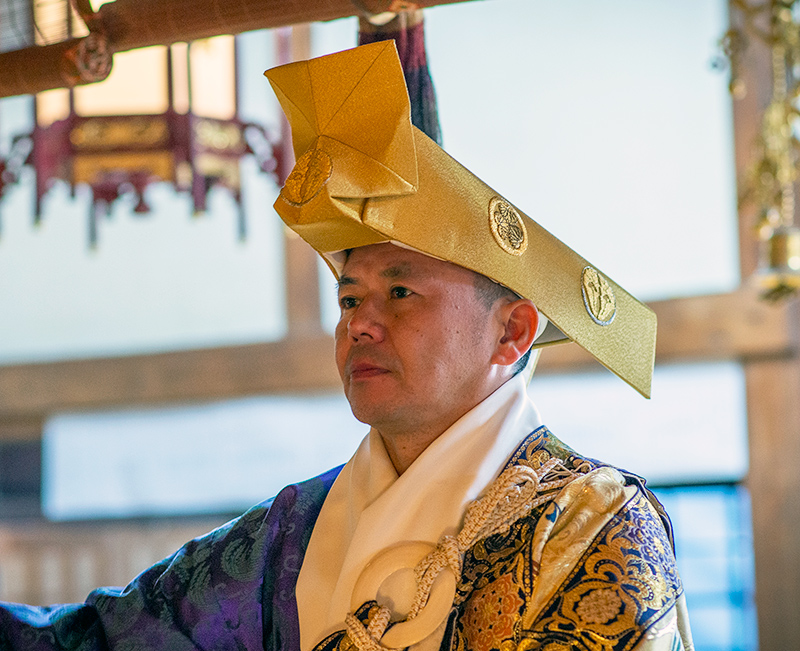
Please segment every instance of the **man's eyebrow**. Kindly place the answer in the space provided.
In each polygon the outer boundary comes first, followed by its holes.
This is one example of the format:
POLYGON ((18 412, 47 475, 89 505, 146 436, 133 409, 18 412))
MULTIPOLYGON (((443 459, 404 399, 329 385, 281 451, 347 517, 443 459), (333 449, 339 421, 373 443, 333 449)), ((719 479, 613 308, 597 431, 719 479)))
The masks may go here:
MULTIPOLYGON (((380 272, 380 277, 391 278, 399 278, 413 276, 413 266, 407 263, 401 263, 401 264, 390 266, 380 272)), ((337 290, 347 286, 357 285, 360 282, 355 278, 350 276, 342 275, 337 282, 337 290)))

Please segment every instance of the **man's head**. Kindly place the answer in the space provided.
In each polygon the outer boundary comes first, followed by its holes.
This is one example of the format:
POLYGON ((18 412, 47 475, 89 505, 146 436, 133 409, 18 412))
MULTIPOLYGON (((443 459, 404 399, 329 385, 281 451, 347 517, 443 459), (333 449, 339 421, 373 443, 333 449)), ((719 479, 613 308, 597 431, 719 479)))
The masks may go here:
POLYGON ((392 40, 274 68, 266 73, 291 125, 296 164, 274 205, 284 222, 319 252, 337 276, 343 272, 343 251, 380 243, 397 243, 441 261, 448 261, 491 279, 532 301, 553 326, 546 344, 572 339, 643 394, 649 396, 655 349, 655 314, 469 171, 411 124, 409 99, 402 69, 392 40))
POLYGON ((348 400, 357 418, 376 427, 384 436, 423 429, 438 434, 515 374, 515 366, 530 348, 537 329, 538 315, 531 301, 483 285, 484 278, 465 268, 387 243, 355 248, 348 256, 339 279, 340 320, 336 330, 336 360, 348 400))

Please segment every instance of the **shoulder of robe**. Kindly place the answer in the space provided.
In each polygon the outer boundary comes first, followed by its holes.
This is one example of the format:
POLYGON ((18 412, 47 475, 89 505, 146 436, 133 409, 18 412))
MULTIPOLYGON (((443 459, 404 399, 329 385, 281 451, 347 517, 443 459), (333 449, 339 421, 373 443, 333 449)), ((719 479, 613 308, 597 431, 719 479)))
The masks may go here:
MULTIPOLYGON (((291 596, 297 571, 295 557, 302 554, 323 501, 340 468, 336 468, 315 478, 283 488, 275 498, 256 505, 243 514, 209 533, 189 542, 174 554, 145 571, 123 590, 107 589, 94 592, 87 602, 99 611, 109 641, 138 645, 166 634, 205 647, 236 642, 250 648, 259 645, 262 628, 262 601, 266 593, 276 597, 291 596)), ((166 648, 181 649, 181 645, 174 640, 166 648)))
MULTIPOLYGON (((505 534, 481 541, 467 555, 457 601, 457 614, 448 629, 453 649, 471 649, 489 644, 488 648, 524 650, 541 648, 547 642, 562 643, 568 648, 632 650, 648 630, 669 618, 682 591, 667 525, 662 519, 663 510, 637 477, 591 460, 589 471, 563 488, 554 500, 521 519, 505 534)), ((568 462, 577 464, 583 459, 573 454, 568 462)))

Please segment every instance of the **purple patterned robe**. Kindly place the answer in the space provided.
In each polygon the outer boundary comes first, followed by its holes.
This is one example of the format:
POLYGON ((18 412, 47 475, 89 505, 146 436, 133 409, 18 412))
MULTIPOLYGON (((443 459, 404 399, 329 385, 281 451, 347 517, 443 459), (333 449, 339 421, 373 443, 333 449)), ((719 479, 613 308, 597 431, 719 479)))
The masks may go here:
POLYGON ((29 651, 73 650, 77 651, 216 650, 254 651, 263 649, 294 651, 300 647, 295 585, 305 551, 322 504, 341 466, 316 478, 284 488, 274 499, 256 506, 238 518, 200 538, 191 541, 173 555, 145 571, 124 589, 104 588, 92 592, 84 603, 41 608, 14 604, 0 605, 0 650, 29 651))
MULTIPOLYGON (((305 550, 325 498, 341 467, 310 480, 284 489, 272 500, 256 506, 240 517, 181 548, 178 552, 145 571, 124 589, 106 588, 92 592, 85 603, 43 608, 0 603, 0 651, 195 651, 299 651, 299 630, 295 588, 305 550)), ((532 590, 531 537, 538 518, 551 516, 542 506, 516 522, 507 533, 494 535, 475 544, 467 553, 442 648, 455 651, 493 651, 511 648, 535 649, 554 641, 573 649, 626 651, 633 648, 649 627, 660 620, 674 606, 682 591, 672 551, 671 527, 663 509, 637 476, 624 473, 627 484, 638 487, 634 495, 596 537, 531 628, 521 627, 521 615, 532 590)), ((555 455, 573 469, 587 460, 593 468, 605 465, 579 456, 542 427, 526 437, 507 464, 528 463, 555 455)), ((350 649, 350 644, 341 631, 320 642, 316 649, 327 651, 350 649)), ((355 613, 364 620, 372 601, 355 613)))

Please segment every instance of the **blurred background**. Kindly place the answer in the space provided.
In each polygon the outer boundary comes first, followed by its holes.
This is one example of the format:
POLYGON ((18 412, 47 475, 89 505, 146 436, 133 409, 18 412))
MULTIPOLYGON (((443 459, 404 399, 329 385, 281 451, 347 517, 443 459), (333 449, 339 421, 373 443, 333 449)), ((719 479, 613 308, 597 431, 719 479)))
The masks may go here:
MULTIPOLYGON (((275 65, 357 45, 359 16, 399 8, 383 2, 254 3, 239 2, 0 0, 0 599, 37 604, 82 600, 97 585, 121 585, 176 548, 293 483, 345 462, 367 430, 350 415, 332 360, 332 330, 338 315, 333 278, 304 243, 286 232, 271 206, 292 158, 284 122, 263 71, 275 65)), ((644 400, 572 344, 545 349, 529 391, 553 433, 580 452, 645 475, 673 517, 678 558, 699 651, 800 649, 800 500, 800 377, 798 300, 800 245, 794 220, 793 115, 773 108, 795 102, 791 38, 782 53, 789 66, 776 72, 776 30, 794 34, 794 3, 709 0, 486 0, 440 3, 433 0, 404 7, 423 8, 427 62, 436 92, 443 145, 455 158, 657 312, 659 335, 652 401, 644 400)))

